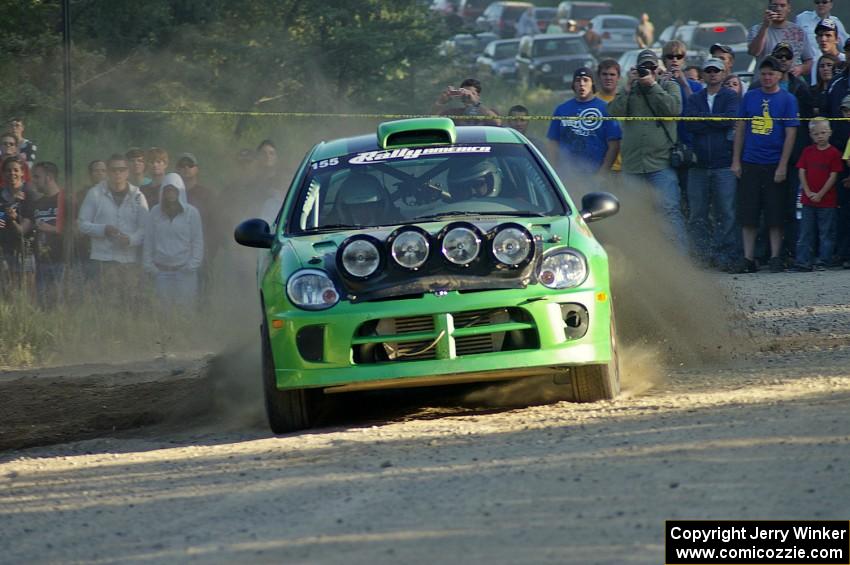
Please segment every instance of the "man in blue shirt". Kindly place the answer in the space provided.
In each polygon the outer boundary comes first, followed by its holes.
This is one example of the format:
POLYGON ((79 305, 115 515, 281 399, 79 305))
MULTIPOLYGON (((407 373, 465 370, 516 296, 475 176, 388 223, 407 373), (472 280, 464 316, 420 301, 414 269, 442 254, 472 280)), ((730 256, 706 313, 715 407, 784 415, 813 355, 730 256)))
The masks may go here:
POLYGON ((601 120, 609 116, 606 103, 597 97, 592 71, 586 68, 578 68, 574 74, 572 84, 575 97, 558 106, 552 115, 562 119, 552 119, 547 135, 550 151, 556 166, 567 169, 575 173, 588 175, 609 171, 618 153, 622 134, 619 124, 614 120, 601 120))
POLYGON ((744 258, 740 271, 745 272, 755 272, 758 268, 753 257, 760 216, 764 211, 764 219, 769 231, 771 257, 769 264, 772 272, 779 272, 783 270, 781 251, 786 199, 785 190, 789 161, 799 127, 797 98, 779 87, 784 70, 783 64, 772 56, 767 56, 759 65, 760 87, 750 89, 741 102, 739 116, 751 120, 737 122, 731 169, 740 180, 738 195, 738 219, 742 229, 744 258))

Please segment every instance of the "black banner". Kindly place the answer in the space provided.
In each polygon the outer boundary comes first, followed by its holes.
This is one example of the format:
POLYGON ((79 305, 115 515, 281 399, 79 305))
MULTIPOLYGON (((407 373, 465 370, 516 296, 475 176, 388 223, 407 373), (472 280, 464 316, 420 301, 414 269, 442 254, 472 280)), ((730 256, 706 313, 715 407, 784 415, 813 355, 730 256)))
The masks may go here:
POLYGON ((850 521, 732 521, 701 521, 665 521, 665 565, 709 565, 718 564, 741 565, 850 565, 850 521))

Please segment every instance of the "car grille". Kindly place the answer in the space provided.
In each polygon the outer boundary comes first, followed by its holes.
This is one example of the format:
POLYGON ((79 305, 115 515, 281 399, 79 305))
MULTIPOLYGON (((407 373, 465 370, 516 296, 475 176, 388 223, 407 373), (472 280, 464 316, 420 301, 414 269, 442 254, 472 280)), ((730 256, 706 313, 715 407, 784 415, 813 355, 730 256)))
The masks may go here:
MULTIPOLYGON (((459 357, 463 356, 521 349, 534 349, 539 347, 537 333, 530 315, 520 308, 499 308, 445 314, 372 320, 361 325, 354 336, 352 351, 352 358, 356 364, 364 364, 384 362, 405 362, 437 359, 441 357, 439 344, 450 338, 454 341, 454 356, 459 357), (439 331, 435 318, 440 316, 451 316, 454 328, 451 336, 446 336, 444 331, 439 331)), ((451 357, 444 346, 443 358, 451 357)))

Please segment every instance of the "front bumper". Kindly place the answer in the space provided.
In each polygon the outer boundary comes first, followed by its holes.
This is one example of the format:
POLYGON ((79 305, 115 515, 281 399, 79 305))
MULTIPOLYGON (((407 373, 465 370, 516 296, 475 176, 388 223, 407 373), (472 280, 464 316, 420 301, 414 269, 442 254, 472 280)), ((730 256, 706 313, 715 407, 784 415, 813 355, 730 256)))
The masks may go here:
POLYGON ((287 303, 265 305, 278 389, 355 386, 373 388, 417 385, 469 381, 479 381, 547 373, 547 368, 606 363, 611 359, 610 340, 611 301, 608 288, 586 288, 555 292, 535 285, 526 289, 485 291, 470 293, 449 292, 446 296, 427 294, 418 298, 359 303, 342 302, 327 311, 313 312, 287 308, 287 303), (533 346, 514 350, 470 354, 457 346, 464 338, 469 339, 494 330, 533 332, 536 336, 533 346), (356 348, 367 343, 411 341, 430 344, 430 358, 406 360, 398 359, 376 362, 355 361, 356 348), (433 317, 433 326, 424 331, 388 339, 381 335, 362 335, 363 325, 382 319, 433 317), (497 310, 519 312, 523 321, 506 320, 487 328, 455 323, 471 311, 497 310), (587 313, 585 331, 578 337, 564 320, 564 311, 580 305, 587 313), (316 362, 304 359, 305 334, 313 341, 313 351, 319 349, 316 362), (313 333, 298 333, 309 326, 313 333))

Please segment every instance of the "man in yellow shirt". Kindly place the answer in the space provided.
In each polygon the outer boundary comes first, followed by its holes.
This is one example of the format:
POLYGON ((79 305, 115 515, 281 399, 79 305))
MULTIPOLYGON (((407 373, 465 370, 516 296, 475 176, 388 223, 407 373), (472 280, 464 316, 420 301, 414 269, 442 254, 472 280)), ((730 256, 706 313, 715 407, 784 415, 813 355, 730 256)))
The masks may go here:
MULTIPOLYGON (((619 63, 613 59, 605 59, 599 63, 597 71, 599 89, 597 93, 597 97, 609 104, 614 99, 620 79, 621 71, 619 63)), ((621 154, 618 153, 610 171, 620 173, 622 166, 622 161, 621 154)))

